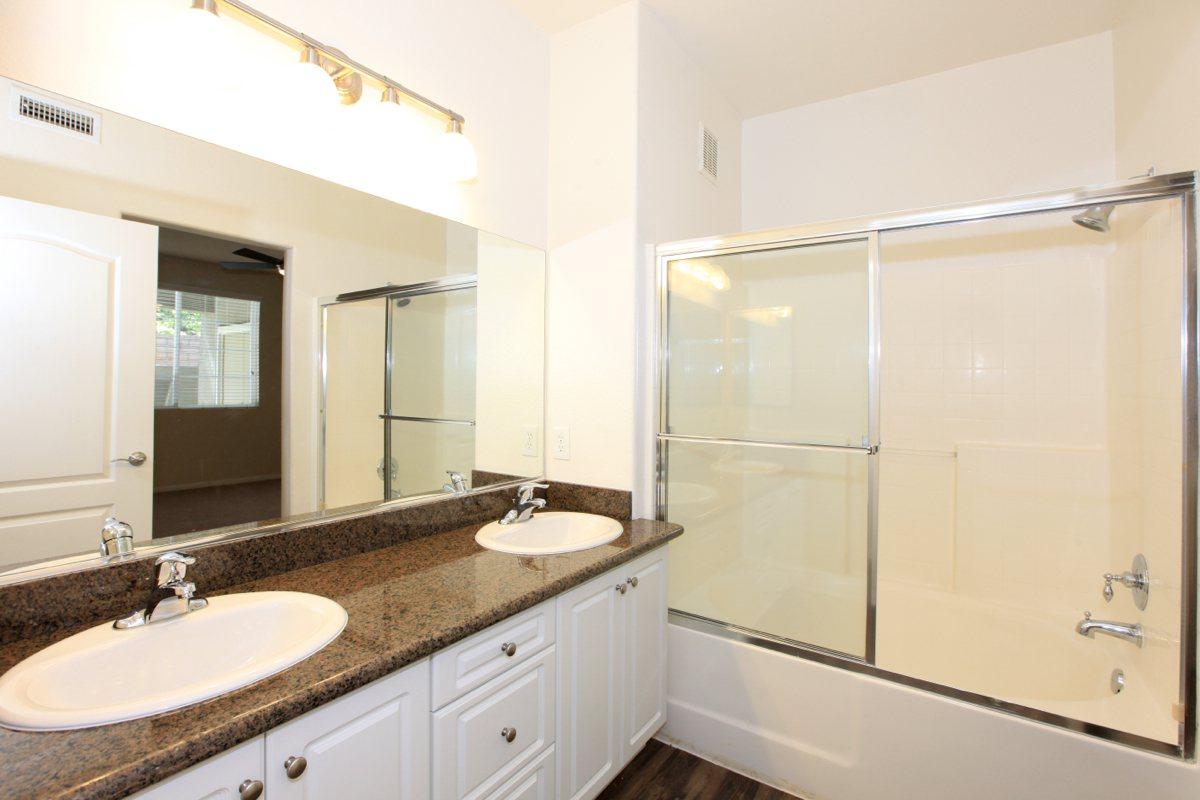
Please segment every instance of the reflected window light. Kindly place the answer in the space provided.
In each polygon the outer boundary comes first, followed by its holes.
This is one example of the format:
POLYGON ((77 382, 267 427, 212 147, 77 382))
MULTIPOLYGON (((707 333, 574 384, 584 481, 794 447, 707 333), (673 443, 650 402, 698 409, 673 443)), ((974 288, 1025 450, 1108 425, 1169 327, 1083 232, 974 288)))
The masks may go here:
POLYGON ((727 291, 730 287, 731 283, 728 275, 721 267, 710 264, 700 260, 688 260, 671 262, 672 271, 695 280, 709 288, 718 291, 727 291))
POLYGON ((789 305, 779 306, 751 308, 738 310, 734 314, 756 324, 776 326, 783 320, 791 318, 794 313, 794 308, 789 305))

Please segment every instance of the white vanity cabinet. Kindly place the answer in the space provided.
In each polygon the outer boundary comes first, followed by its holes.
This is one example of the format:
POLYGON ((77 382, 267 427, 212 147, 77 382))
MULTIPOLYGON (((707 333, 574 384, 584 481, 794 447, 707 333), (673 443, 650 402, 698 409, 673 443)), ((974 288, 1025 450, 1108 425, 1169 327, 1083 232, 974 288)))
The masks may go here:
POLYGON ((353 797, 357 800, 426 800, 429 796, 429 742, 430 664, 428 658, 315 709, 268 732, 265 737, 266 781, 270 800, 334 800, 353 797))
POLYGON ((304 714, 266 733, 134 795, 134 800, 342 800, 429 800, 429 713, 430 661, 425 659, 304 714))
MULTIPOLYGON (((517 780, 532 762, 543 762, 555 739, 557 669, 555 601, 550 600, 473 635, 433 656, 432 776, 433 796, 439 800, 485 800, 519 797, 529 792, 528 780, 517 780)), ((533 774, 534 784, 545 779, 545 775, 533 774)))
POLYGON ((667 615, 666 594, 666 548, 660 548, 566 592, 557 599, 559 670, 557 797, 561 800, 591 800, 611 781, 665 721, 665 694, 667 615))
POLYGON ((660 547, 543 603, 483 630, 427 658, 315 709, 229 751, 193 767, 134 796, 138 800, 463 800, 591 800, 611 781, 665 721, 666 636, 666 547, 660 547))
POLYGON ((130 800, 243 800, 257 800, 264 797, 264 737, 257 737, 196 765, 131 797, 130 800))

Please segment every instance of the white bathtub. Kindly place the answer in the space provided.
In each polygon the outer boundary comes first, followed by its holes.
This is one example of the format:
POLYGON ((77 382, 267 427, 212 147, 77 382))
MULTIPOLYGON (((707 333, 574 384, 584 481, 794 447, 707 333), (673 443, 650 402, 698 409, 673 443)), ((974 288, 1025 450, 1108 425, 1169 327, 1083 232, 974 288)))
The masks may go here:
MULTIPOLYGON (((885 670, 1173 744, 1178 740, 1178 722, 1173 716, 1178 684, 1156 685, 1145 666, 1150 657, 1178 658, 1177 652, 1154 651, 1165 645, 1150 640, 1142 650, 1130 643, 1099 635, 1090 640, 1074 632, 1082 613, 1068 610, 1033 612, 908 583, 880 579, 877 604, 876 665, 885 670), (1123 670, 1126 687, 1117 695, 1111 691, 1112 670, 1123 670)), ((801 575, 768 562, 738 560, 683 594, 671 593, 671 607, 704 617, 861 657, 865 638, 865 577, 812 571, 801 575)))
POLYGON ((1162 643, 1148 642, 1145 648, 1099 634, 1093 640, 1079 635, 1073 629, 1083 614, 1069 610, 1032 610, 984 602, 950 592, 880 579, 877 609, 876 663, 881 668, 998 699, 1170 743, 1176 743, 1179 725, 1172 715, 1178 694, 1177 685, 1153 685, 1145 659, 1168 654, 1154 651, 1162 643), (1125 688, 1117 695, 1109 687, 1114 668, 1125 672, 1125 688))

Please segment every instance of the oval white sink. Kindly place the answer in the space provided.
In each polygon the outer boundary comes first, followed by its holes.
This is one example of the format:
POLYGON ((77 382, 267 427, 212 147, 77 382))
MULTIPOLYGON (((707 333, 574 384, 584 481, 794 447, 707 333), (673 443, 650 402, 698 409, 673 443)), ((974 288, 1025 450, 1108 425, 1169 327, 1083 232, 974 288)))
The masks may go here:
POLYGON ((476 542, 486 548, 501 552, 522 555, 547 555, 578 551, 608 543, 620 536, 623 529, 621 523, 604 516, 572 512, 539 512, 525 522, 504 525, 494 522, 483 526, 475 536, 476 542))
POLYGON ((26 659, 0 677, 0 725, 25 730, 63 730, 108 724, 174 710, 239 688, 281 671, 318 651, 338 636, 347 622, 347 613, 337 602, 308 593, 269 591, 211 597, 206 608, 139 628, 116 630, 107 622, 51 645, 26 659))

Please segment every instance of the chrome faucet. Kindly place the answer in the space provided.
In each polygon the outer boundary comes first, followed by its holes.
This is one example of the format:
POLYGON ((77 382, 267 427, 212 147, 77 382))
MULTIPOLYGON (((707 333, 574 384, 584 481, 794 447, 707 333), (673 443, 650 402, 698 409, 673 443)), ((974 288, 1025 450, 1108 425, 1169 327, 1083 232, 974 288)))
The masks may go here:
POLYGON ((1076 625, 1076 633, 1092 639, 1097 632, 1133 643, 1140 648, 1144 642, 1143 628, 1140 624, 1130 624, 1101 620, 1093 620, 1090 611, 1086 611, 1083 619, 1076 625))
POLYGON ((443 491, 448 493, 459 494, 463 494, 470 490, 463 475, 459 472, 451 470, 447 470, 447 474, 451 481, 443 486, 443 491))
POLYGON ((196 558, 180 552, 168 552, 158 557, 154 563, 157 570, 156 584, 143 608, 115 621, 113 627, 120 630, 140 627, 164 619, 168 619, 202 609, 208 605, 207 599, 194 596, 196 587, 193 582, 185 580, 187 567, 196 564, 196 558), (159 609, 162 600, 178 598, 183 603, 171 603, 159 609))
POLYGON ((132 526, 111 516, 106 519, 101 534, 100 555, 110 557, 130 553, 134 548, 133 531, 132 526))
POLYGON ((506 525, 525 522, 530 519, 535 509, 545 508, 546 499, 532 497, 536 489, 547 489, 549 484, 537 483, 528 483, 518 486, 517 497, 512 508, 499 520, 499 524, 506 525))

